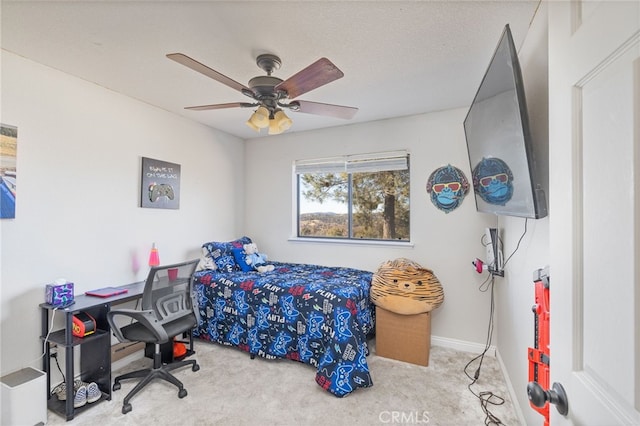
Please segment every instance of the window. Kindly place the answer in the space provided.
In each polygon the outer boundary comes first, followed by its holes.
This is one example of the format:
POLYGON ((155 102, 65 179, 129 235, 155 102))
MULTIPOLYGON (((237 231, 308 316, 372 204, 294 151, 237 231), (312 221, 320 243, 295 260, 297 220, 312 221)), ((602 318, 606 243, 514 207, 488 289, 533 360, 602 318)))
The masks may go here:
POLYGON ((355 155, 309 160, 298 160, 294 164, 297 186, 297 236, 343 239, 398 241, 409 241, 410 234, 409 219, 410 207, 409 180, 409 156, 406 150, 382 153, 355 155))

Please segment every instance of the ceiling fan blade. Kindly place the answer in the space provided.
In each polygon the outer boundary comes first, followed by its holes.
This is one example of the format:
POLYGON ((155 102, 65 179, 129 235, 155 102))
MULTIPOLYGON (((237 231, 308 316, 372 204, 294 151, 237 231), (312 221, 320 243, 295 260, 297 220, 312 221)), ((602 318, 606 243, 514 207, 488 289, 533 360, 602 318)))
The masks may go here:
POLYGON ((321 58, 315 62, 279 84, 273 88, 277 91, 282 90, 287 92, 289 98, 292 99, 344 76, 343 72, 339 69, 330 61, 326 58, 321 58))
POLYGON ((299 100, 301 101, 293 101, 289 104, 294 108, 290 108, 294 111, 305 113, 327 116, 344 119, 351 119, 357 112, 359 108, 336 105, 314 102, 299 100))
POLYGON ((250 91, 250 89, 244 85, 218 72, 195 60, 181 53, 173 53, 165 55, 170 59, 175 61, 204 75, 209 77, 238 91, 245 93, 244 91, 250 91))
POLYGON ((240 107, 242 108, 258 106, 260 104, 248 103, 237 102, 233 103, 229 103, 217 104, 205 105, 199 106, 185 107, 185 109, 202 111, 203 110, 209 110, 222 109, 240 107))

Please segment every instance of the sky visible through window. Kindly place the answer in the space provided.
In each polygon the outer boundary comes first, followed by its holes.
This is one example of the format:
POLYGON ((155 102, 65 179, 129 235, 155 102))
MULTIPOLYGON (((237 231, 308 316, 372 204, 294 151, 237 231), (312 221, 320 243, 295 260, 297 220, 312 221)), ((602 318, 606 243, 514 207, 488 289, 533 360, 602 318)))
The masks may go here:
POLYGON ((348 212, 347 205, 343 203, 339 203, 332 200, 328 200, 321 204, 322 203, 307 200, 303 198, 300 201, 300 214, 309 213, 331 212, 336 213, 345 214, 348 212))
MULTIPOLYGON (((341 203, 330 199, 326 200, 322 203, 315 201, 309 200, 302 196, 301 195, 300 200, 300 214, 310 213, 331 212, 340 214, 344 214, 348 213, 348 207, 346 203, 341 203)), ((306 190, 307 185, 300 179, 300 183, 302 184, 304 190, 306 190)))

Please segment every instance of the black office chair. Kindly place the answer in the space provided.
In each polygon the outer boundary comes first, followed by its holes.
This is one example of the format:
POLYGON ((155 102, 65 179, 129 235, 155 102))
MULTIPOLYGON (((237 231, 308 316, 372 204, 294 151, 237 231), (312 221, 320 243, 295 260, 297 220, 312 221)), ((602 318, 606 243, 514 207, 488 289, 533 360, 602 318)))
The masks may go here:
POLYGON ((183 398, 188 394, 182 383, 169 372, 190 364, 194 372, 199 370, 199 366, 195 360, 185 360, 164 364, 162 363, 161 344, 173 341, 174 337, 193 329, 199 321, 199 312, 193 289, 193 276, 198 260, 193 260, 188 262, 152 267, 148 275, 143 293, 141 310, 129 309, 116 309, 108 312, 107 319, 112 330, 120 342, 140 342, 153 343, 155 347, 153 358, 153 368, 135 371, 114 378, 113 391, 121 388, 120 380, 134 378, 143 378, 124 399, 121 413, 125 414, 132 410, 129 400, 151 381, 157 378, 165 380, 177 386, 179 390, 178 397, 183 398), (118 326, 114 319, 120 316, 130 317, 131 321, 127 321, 127 325, 118 326))

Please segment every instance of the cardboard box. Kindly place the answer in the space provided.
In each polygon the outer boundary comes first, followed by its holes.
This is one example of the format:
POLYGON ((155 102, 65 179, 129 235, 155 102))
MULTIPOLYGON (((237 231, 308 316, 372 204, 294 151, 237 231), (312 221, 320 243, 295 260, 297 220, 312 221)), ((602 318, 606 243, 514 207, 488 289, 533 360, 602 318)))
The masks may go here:
POLYGON ((424 366, 428 366, 430 347, 430 312, 413 315, 403 315, 388 311, 376 306, 376 355, 424 366))
POLYGON ((112 363, 117 361, 140 350, 144 350, 146 345, 144 342, 126 342, 122 343, 118 343, 111 346, 111 359, 112 363))

